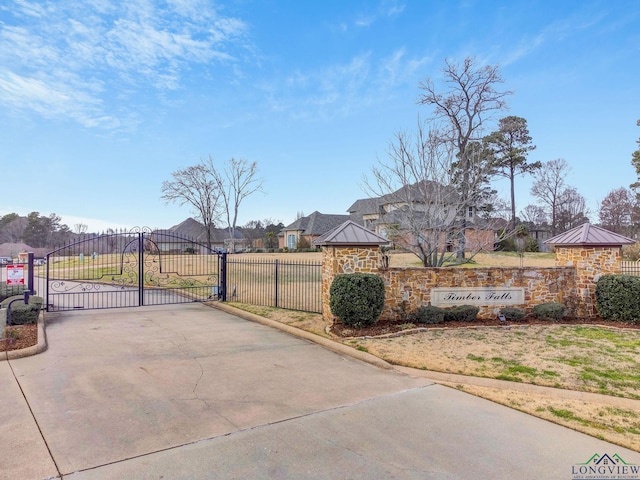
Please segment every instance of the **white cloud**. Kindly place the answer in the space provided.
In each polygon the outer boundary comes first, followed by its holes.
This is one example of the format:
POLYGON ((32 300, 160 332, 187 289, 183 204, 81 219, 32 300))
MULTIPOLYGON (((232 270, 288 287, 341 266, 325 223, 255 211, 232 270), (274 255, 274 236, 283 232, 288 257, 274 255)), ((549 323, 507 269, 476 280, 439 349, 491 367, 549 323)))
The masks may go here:
POLYGON ((32 3, 27 0, 12 0, 0 25, 0 64, 5 68, 0 79, 0 102, 15 110, 30 111, 48 118, 55 115, 66 115, 86 126, 117 127, 119 122, 105 121, 128 107, 126 103, 112 107, 108 101, 114 98, 124 102, 139 90, 155 89, 162 99, 162 92, 181 88, 185 75, 194 72, 194 66, 213 68, 217 65, 233 65, 236 61, 234 49, 245 47, 238 42, 246 34, 246 25, 240 19, 221 16, 207 0, 170 0, 167 4, 151 0, 130 0, 126 2, 103 0, 32 3))
POLYGON ((42 6, 35 3, 24 0, 16 0, 15 2, 19 8, 19 12, 24 15, 34 17, 42 17, 47 14, 42 6))
POLYGON ((0 71, 0 103, 15 111, 27 108, 46 118, 66 117, 72 118, 82 125, 89 127, 118 128, 119 124, 118 120, 102 113, 101 101, 86 93, 90 88, 75 89, 74 85, 79 85, 73 79, 69 79, 65 82, 59 82, 50 76, 46 81, 31 77, 25 77, 6 71, 0 71))
POLYGON ((275 82, 261 87, 266 93, 270 109, 277 112, 286 112, 294 119, 319 117, 328 118, 338 115, 345 116, 355 109, 385 101, 400 89, 409 86, 415 88, 419 71, 432 61, 432 57, 410 57, 403 47, 383 58, 376 58, 373 52, 366 52, 351 58, 346 62, 329 65, 310 71, 304 71, 297 69, 291 73, 281 82, 275 82))
POLYGON ((595 12, 588 8, 572 13, 569 17, 558 19, 548 25, 536 34, 523 37, 519 43, 513 46, 509 46, 504 58, 500 63, 504 66, 514 63, 525 57, 549 43, 557 43, 600 25, 606 17, 606 13, 602 12, 595 12))
POLYGON ((395 0, 384 0, 377 5, 377 6, 366 13, 360 13, 354 21, 354 25, 357 27, 369 27, 378 21, 383 19, 395 17, 401 14, 405 8, 405 4, 398 2, 395 0))

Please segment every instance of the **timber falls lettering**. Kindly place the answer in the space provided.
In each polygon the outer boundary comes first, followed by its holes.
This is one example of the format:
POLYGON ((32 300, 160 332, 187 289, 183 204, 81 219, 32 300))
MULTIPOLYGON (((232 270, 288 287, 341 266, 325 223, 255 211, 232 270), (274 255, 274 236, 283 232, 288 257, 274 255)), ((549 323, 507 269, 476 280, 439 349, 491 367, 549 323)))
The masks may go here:
MULTIPOLYGON (((464 294, 458 294, 451 292, 444 295, 443 300, 446 301, 468 301, 473 300, 478 301, 483 299, 480 295, 472 293, 464 294)), ((484 300, 489 301, 510 300, 513 298, 510 292, 505 292, 500 294, 493 292, 488 292, 484 298, 484 300)))

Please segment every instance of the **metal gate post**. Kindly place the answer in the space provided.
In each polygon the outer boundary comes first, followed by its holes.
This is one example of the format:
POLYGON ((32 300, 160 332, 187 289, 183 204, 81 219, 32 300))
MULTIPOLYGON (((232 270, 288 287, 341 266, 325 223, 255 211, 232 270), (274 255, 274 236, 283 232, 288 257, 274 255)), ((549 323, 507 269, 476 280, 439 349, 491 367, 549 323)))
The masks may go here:
POLYGON ((138 251, 139 255, 138 276, 139 305, 140 306, 144 306, 144 252, 144 232, 138 232, 138 251))
POLYGON ((32 296, 36 294, 34 286, 34 252, 28 252, 28 268, 27 285, 27 289, 31 292, 32 296))
POLYGON ((226 294, 227 290, 227 253, 223 252, 222 254, 219 254, 220 266, 219 276, 220 290, 219 295, 220 301, 225 302, 227 298, 226 294))
POLYGON ((278 269, 278 259, 275 259, 275 299, 274 304, 275 302, 275 307, 278 308, 278 269))

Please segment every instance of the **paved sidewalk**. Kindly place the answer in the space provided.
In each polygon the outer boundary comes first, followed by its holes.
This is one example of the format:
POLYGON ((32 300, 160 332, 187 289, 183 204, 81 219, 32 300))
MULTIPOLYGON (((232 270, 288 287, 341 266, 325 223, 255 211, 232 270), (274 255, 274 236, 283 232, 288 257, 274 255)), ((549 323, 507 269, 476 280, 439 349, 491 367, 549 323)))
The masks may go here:
POLYGON ((375 366, 264 325, 246 321, 228 313, 197 304, 47 314, 48 350, 35 356, 0 363, 0 446, 0 479, 83 479, 336 478, 460 478, 570 479, 572 466, 604 453, 620 455, 627 463, 640 464, 640 455, 581 434, 420 378, 375 366))

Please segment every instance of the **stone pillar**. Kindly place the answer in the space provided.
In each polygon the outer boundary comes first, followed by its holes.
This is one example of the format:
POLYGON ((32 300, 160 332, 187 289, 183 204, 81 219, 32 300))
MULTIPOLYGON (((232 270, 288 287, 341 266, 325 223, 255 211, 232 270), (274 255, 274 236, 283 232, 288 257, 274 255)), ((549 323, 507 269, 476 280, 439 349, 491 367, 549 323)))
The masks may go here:
POLYGON ((597 316, 595 291, 597 282, 601 276, 609 274, 621 274, 622 246, 556 246, 556 266, 567 266, 575 268, 576 274, 576 297, 577 302, 575 314, 580 317, 593 317, 597 316))
POLYGON ((344 273, 378 273, 382 259, 382 254, 379 246, 323 246, 322 249, 323 254, 322 259, 322 293, 323 317, 326 321, 333 322, 333 317, 330 310, 330 287, 336 275, 344 273))

